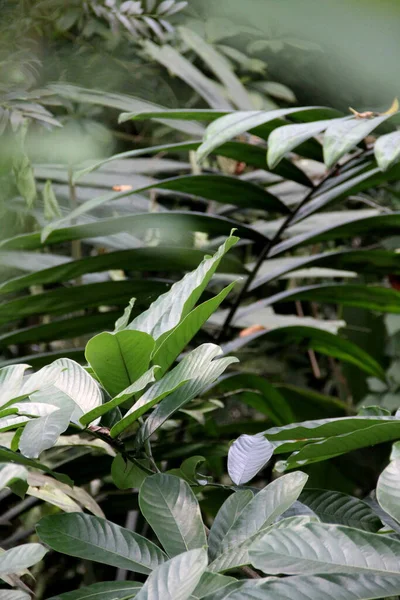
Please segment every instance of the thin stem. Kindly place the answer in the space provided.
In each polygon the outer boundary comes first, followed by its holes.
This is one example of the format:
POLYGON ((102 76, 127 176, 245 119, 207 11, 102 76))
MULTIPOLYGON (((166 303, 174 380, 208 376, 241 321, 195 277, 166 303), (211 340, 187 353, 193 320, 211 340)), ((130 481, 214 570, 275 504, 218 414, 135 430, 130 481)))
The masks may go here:
MULTIPOLYGON (((153 456, 152 451, 150 440, 151 439, 147 439, 144 445, 146 456, 156 473, 161 473, 161 472, 156 463, 153 456)), ((144 421, 142 418, 138 418, 140 424, 143 425, 144 421)))

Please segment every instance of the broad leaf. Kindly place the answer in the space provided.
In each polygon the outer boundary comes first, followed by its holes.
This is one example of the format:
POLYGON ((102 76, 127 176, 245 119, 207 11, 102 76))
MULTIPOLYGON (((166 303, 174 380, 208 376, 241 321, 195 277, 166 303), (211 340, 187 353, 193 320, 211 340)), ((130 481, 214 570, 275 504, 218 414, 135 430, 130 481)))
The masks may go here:
POLYGON ((157 474, 147 478, 140 488, 139 503, 141 511, 151 526, 169 556, 175 556, 189 550, 205 547, 207 543, 205 531, 198 502, 189 485, 181 479, 172 475, 162 474, 157 474))
POLYGON ((379 167, 384 171, 400 160, 400 131, 396 131, 389 134, 381 136, 375 141, 374 149, 375 157, 379 167))
POLYGON ((5 462, 18 465, 29 467, 43 471, 47 473, 63 483, 73 486, 72 480, 66 475, 57 473, 53 471, 48 467, 34 460, 29 459, 25 457, 20 454, 0 445, 0 462, 5 462))
POLYGON ((113 582, 106 582, 96 583, 79 589, 74 591, 62 593, 47 600, 110 600, 110 598, 117 600, 122 600, 128 598, 133 598, 137 594, 141 587, 141 584, 133 581, 117 581, 113 582))
POLYGON ((22 364, 0 368, 0 406, 3 406, 13 399, 19 397, 25 371, 29 368, 30 365, 22 364))
POLYGON ((228 472, 233 482, 237 485, 241 485, 251 480, 268 462, 272 456, 274 451, 274 447, 266 438, 261 435, 256 435, 252 436, 243 434, 233 443, 229 450, 228 459, 228 472))
POLYGON ((30 544, 25 544, 15 547, 0 554, 0 577, 12 574, 19 573, 32 566, 43 558, 47 552, 46 548, 40 544, 36 543, 28 543, 30 544))
POLYGON ((400 550, 400 541, 384 537, 380 535, 346 527, 316 523, 307 524, 281 530, 271 530, 260 540, 253 545, 249 552, 252 564, 267 574, 300 574, 305 575, 337 573, 359 574, 368 573, 381 576, 400 575, 400 569, 397 556, 400 550))
POLYGON ((146 582, 136 597, 139 600, 188 600, 198 584, 207 566, 207 552, 203 549, 195 549, 176 556, 170 560, 161 565, 151 573, 146 582))
POLYGON ((347 526, 375 533, 382 527, 382 523, 375 513, 367 504, 356 498, 340 492, 327 490, 312 489, 306 488, 300 496, 300 501, 309 507, 319 518, 322 522, 347 526))
POLYGON ((154 339, 147 333, 140 331, 125 330, 114 333, 104 332, 94 337, 86 344, 85 357, 104 387, 111 396, 115 396, 136 382, 147 370, 150 362, 150 358, 155 346, 154 339))
POLYGON ((173 329, 192 310, 217 268, 221 259, 228 250, 238 241, 238 237, 230 236, 212 257, 206 257, 194 272, 189 273, 182 279, 173 285, 170 291, 162 295, 151 305, 149 309, 133 320, 128 329, 133 329, 143 331, 151 335, 156 340, 173 329))
POLYGON ((253 498, 254 493, 250 490, 241 490, 231 494, 223 504, 219 510, 211 527, 208 539, 209 549, 209 555, 211 560, 215 559, 222 551, 222 542, 244 509, 253 498))
POLYGON ((398 522, 400 522, 400 459, 396 459, 391 461, 381 474, 378 480, 376 492, 378 502, 383 509, 398 522))
POLYGON ((219 574, 206 571, 202 576, 198 584, 190 597, 190 600, 202 600, 206 598, 210 599, 211 595, 225 587, 231 583, 236 581, 234 578, 225 576, 219 574))
POLYGON ((45 517, 37 524, 37 533, 42 541, 56 551, 87 560, 91 560, 126 570, 147 574, 166 560, 166 556, 156 545, 137 534, 103 519, 93 516, 77 513, 79 514, 67 514, 45 517))

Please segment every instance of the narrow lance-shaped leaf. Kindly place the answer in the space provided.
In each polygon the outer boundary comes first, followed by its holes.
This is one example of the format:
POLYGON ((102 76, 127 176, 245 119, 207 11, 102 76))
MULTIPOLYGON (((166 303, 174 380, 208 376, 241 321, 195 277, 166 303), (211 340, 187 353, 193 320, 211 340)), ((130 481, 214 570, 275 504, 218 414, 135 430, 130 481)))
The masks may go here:
POLYGON ((169 556, 174 556, 193 549, 205 547, 207 543, 204 525, 202 519, 199 505, 188 483, 181 479, 172 475, 162 474, 157 474, 147 478, 140 488, 139 501, 140 508, 144 516, 151 526, 169 556))
POLYGON ((156 545, 139 535, 103 519, 85 514, 76 513, 51 516, 41 519, 37 527, 37 532, 41 540, 53 549, 68 555, 94 561, 135 572, 147 574, 166 560, 166 556, 156 545))

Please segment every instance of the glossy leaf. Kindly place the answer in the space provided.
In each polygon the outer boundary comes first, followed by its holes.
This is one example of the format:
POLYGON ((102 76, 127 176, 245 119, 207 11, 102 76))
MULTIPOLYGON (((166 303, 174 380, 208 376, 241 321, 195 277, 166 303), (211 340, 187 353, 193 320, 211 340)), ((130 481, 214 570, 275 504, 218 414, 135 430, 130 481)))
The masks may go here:
POLYGON ((47 552, 46 548, 40 544, 36 543, 30 543, 14 547, 0 554, 0 577, 12 574, 19 573, 32 566, 43 558, 47 552))
POLYGON ((243 434, 233 443, 229 450, 228 459, 228 473, 232 480, 237 485, 241 485, 250 481, 268 462, 272 456, 274 451, 274 447, 265 437, 257 435, 252 436, 243 434))
POLYGON ((206 598, 210 600, 211 594, 214 594, 231 583, 236 581, 234 578, 225 576, 219 574, 206 571, 202 576, 198 584, 190 597, 190 600, 202 600, 206 598))
POLYGON ((160 473, 147 478, 143 483, 140 489, 139 500, 140 509, 144 516, 151 526, 167 553, 171 557, 193 549, 205 547, 207 543, 204 525, 202 519, 199 505, 188 483, 175 476, 160 473))
POLYGON ((396 459, 391 461, 381 474, 378 480, 376 492, 377 499, 381 507, 391 516, 397 521, 400 522, 400 459, 396 459))
POLYGON ((23 364, 8 366, 0 369, 0 406, 3 406, 13 399, 19 396, 25 371, 29 368, 29 365, 23 364))
POLYGON ((207 567, 207 555, 205 549, 195 549, 176 556, 161 565, 152 572, 144 585, 136 597, 139 600, 158 600, 162 598, 164 600, 188 600, 192 592, 194 591, 207 567))
POLYGON ((42 518, 37 527, 39 538, 46 544, 58 552, 94 561, 135 572, 147 574, 166 560, 166 556, 156 545, 137 534, 98 517, 80 514, 64 514, 42 518))
POLYGON ((108 600, 112 598, 116 600, 122 600, 128 598, 133 598, 137 594, 141 587, 141 584, 133 581, 117 581, 113 582, 102 582, 93 584, 74 591, 62 593, 47 600, 108 600))
POLYGON ((359 574, 368 573, 382 576, 399 575, 400 571, 397 558, 400 547, 400 541, 376 534, 346 527, 319 523, 310 523, 282 530, 271 530, 260 540, 255 543, 249 552, 253 566, 269 574, 300 574, 305 575, 337 573, 359 574))
POLYGON ((240 490, 230 495, 220 508, 211 527, 208 539, 209 549, 209 555, 211 560, 215 559, 223 550, 222 543, 232 527, 241 514, 244 509, 253 498, 254 494, 250 489, 246 490, 240 490))

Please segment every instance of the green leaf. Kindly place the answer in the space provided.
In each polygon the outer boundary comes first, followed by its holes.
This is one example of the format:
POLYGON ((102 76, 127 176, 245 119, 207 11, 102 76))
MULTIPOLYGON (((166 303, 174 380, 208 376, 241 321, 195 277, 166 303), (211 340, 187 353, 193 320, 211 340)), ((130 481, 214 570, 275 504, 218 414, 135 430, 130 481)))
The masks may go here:
POLYGON ((272 456, 274 451, 274 447, 265 437, 258 435, 251 435, 243 434, 233 443, 229 450, 228 459, 228 473, 233 482, 237 485, 241 485, 250 481, 268 462, 272 456))
POLYGON ((134 488, 140 488, 145 479, 149 476, 148 472, 140 468, 138 461, 134 462, 127 460, 125 460, 121 454, 117 454, 112 463, 111 469, 111 473, 114 483, 119 489, 124 490, 134 488))
POLYGON ((212 596, 208 600, 255 600, 287 600, 287 598, 306 598, 314 600, 375 600, 376 598, 397 596, 400 585, 399 577, 380 576, 367 574, 335 575, 320 576, 295 576, 287 578, 270 577, 263 581, 255 581, 243 580, 229 585, 222 590, 220 594, 212 596))
POLYGON ((395 290, 382 287, 361 285, 345 284, 319 284, 287 290, 283 292, 273 295, 257 304, 258 307, 266 306, 280 302, 309 300, 315 302, 338 304, 346 306, 353 306, 381 312, 396 313, 400 313, 400 293, 395 290))
POLYGON ((226 354, 246 345, 256 339, 260 339, 280 345, 287 345, 291 343, 300 344, 307 349, 311 348, 317 352, 324 354, 355 365, 364 371, 380 379, 385 380, 385 373, 382 367, 369 355, 363 350, 351 342, 329 332, 324 330, 305 326, 290 326, 286 327, 279 327, 269 331, 265 331, 243 338, 237 338, 223 347, 224 354, 226 354))
POLYGON ((143 587, 137 596, 137 600, 180 600, 188 600, 198 584, 207 566, 207 555, 205 550, 201 549, 194 549, 179 555, 166 562, 161 565, 151 573, 143 587))
POLYGON ((166 560, 166 556, 156 545, 137 534, 101 518, 79 513, 73 514, 64 514, 42 518, 37 526, 37 533, 42 541, 56 551, 73 556, 140 573, 148 574, 166 560))
POLYGON ((136 298, 131 298, 131 299, 128 304, 128 305, 124 310, 124 312, 122 316, 118 318, 116 322, 115 323, 114 334, 119 332, 123 330, 128 326, 132 311, 136 301, 136 298))
POLYGON ((170 372, 148 389, 116 425, 114 425, 110 432, 111 437, 115 437, 134 422, 141 416, 164 398, 174 392, 178 392, 184 385, 196 381, 205 376, 214 365, 213 361, 221 352, 220 348, 213 344, 203 344, 192 351, 170 372))
POLYGON ((207 546, 206 536, 199 505, 188 483, 181 479, 172 475, 162 474, 156 474, 146 479, 141 486, 139 496, 139 505, 142 513, 153 529, 168 555, 172 557, 187 551, 207 546))
POLYGON ((296 386, 284 384, 279 384, 276 389, 283 397, 292 409, 295 416, 290 422, 314 418, 324 418, 340 416, 346 416, 348 413, 348 405, 344 402, 334 397, 328 396, 315 391, 309 388, 304 388, 296 386))
POLYGON ((160 375, 166 372, 187 345, 193 338, 203 325, 216 310, 234 287, 235 281, 225 288, 216 296, 199 305, 188 314, 169 334, 164 340, 153 355, 152 360, 153 364, 159 365, 161 369, 160 375))
POLYGON ((0 406, 4 406, 12 400, 20 395, 23 379, 25 372, 30 366, 26 364, 20 364, 0 368, 0 406))
MULTIPOLYGON (((219 146, 231 139, 259 126, 272 121, 298 112, 305 113, 308 111, 310 117, 320 110, 316 107, 309 107, 305 108, 291 108, 268 111, 239 111, 223 116, 212 123, 207 129, 204 136, 204 141, 197 151, 198 159, 203 160, 219 146)), ((332 110, 332 116, 337 114, 332 110)))
POLYGON ((74 591, 63 593, 48 599, 49 600, 110 600, 110 598, 117 600, 122 600, 128 598, 134 598, 140 589, 142 584, 131 581, 116 581, 114 582, 102 582, 93 584, 74 591))
POLYGON ((248 564, 248 549, 254 540, 297 500, 307 480, 307 475, 300 472, 295 472, 288 479, 286 475, 274 481, 260 491, 246 504, 232 524, 220 543, 218 555, 208 569, 212 571, 223 571, 244 564, 248 564))
POLYGON ((0 462, 4 462, 8 463, 21 465, 29 467, 43 471, 47 473, 52 476, 59 481, 68 485, 72 486, 73 484, 72 480, 66 475, 57 473, 53 471, 46 466, 34 460, 29 459, 17 453, 12 451, 5 447, 0 446, 0 462))
POLYGON ((103 332, 94 337, 86 344, 85 357, 104 387, 112 396, 116 396, 133 384, 145 373, 148 368, 155 343, 151 335, 142 331, 134 331, 126 329, 115 333, 103 332))
POLYGON ((28 472, 26 468, 21 465, 6 464, 1 466, 0 471, 0 490, 10 486, 9 484, 18 480, 26 481, 27 476, 28 472))
POLYGON ((370 119, 363 119, 351 118, 343 119, 333 122, 328 128, 325 133, 323 146, 324 156, 324 162, 329 169, 342 157, 351 150, 361 141, 385 121, 393 115, 384 115, 370 119))
POLYGON ((53 189, 51 180, 47 180, 44 186, 42 191, 44 207, 44 215, 47 220, 51 220, 56 217, 61 218, 61 213, 59 205, 53 189))
POLYGON ((219 248, 217 252, 212 256, 205 257, 196 270, 189 273, 182 279, 174 284, 168 293, 162 295, 151 305, 149 309, 132 321, 128 328, 143 331, 151 335, 160 344, 159 338, 169 332, 179 324, 182 319, 188 315, 195 305, 215 272, 221 259, 231 247, 237 243, 238 238, 231 235, 219 248))
POLYGON ((359 499, 340 492, 327 490, 312 489, 306 488, 300 496, 300 501, 311 509, 319 517, 322 522, 347 526, 374 533, 378 532, 382 527, 382 523, 373 510, 368 505, 359 499))
POLYGON ((238 491, 230 495, 220 508, 211 527, 208 539, 209 549, 209 557, 213 561, 217 556, 223 552, 222 544, 224 539, 245 508, 253 498, 254 494, 250 489, 238 491))
POLYGON ((220 353, 217 346, 210 344, 205 344, 199 348, 207 346, 206 352, 198 354, 198 360, 193 361, 193 374, 197 373, 197 375, 182 385, 163 400, 146 420, 137 433, 135 440, 135 447, 139 449, 154 432, 177 411, 179 410, 204 390, 204 388, 214 382, 226 369, 232 363, 237 362, 237 358, 219 358, 213 361, 220 353))
POLYGON ((66 216, 50 223, 43 228, 41 236, 42 242, 46 241, 52 232, 58 229, 63 225, 71 222, 78 217, 114 200, 118 200, 124 197, 153 189, 171 190, 177 192, 201 197, 209 200, 236 205, 242 208, 251 208, 288 214, 289 210, 286 205, 275 196, 260 186, 250 182, 227 175, 201 174, 203 175, 186 175, 154 182, 148 185, 122 192, 115 192, 93 198, 81 204, 66 216))
POLYGON ((225 576, 219 574, 206 571, 202 576, 198 584, 190 597, 190 600, 201 600, 207 598, 210 600, 209 596, 220 590, 225 587, 231 583, 236 581, 234 578, 225 576))
POLYGON ((267 158, 269 168, 274 168, 286 154, 307 140, 319 134, 323 131, 333 122, 342 121, 342 119, 331 119, 326 120, 300 124, 292 124, 277 128, 273 130, 268 139, 268 149, 267 158))
MULTIPOLYGON (((212 236, 229 235, 232 230, 236 228, 239 237, 255 241, 264 246, 268 239, 264 235, 253 229, 244 225, 239 225, 236 221, 224 217, 214 216, 202 213, 179 211, 162 213, 141 213, 120 217, 114 217, 110 219, 100 219, 94 222, 57 229, 50 234, 45 243, 42 243, 39 233, 23 234, 0 242, 0 249, 23 249, 34 250, 52 244, 56 244, 78 239, 93 238, 121 232, 142 235, 146 229, 155 229, 160 230, 168 234, 171 240, 177 232, 188 231, 206 232, 212 236)), ((129 297, 122 299, 125 305, 136 291, 133 287, 129 297)), ((115 286, 114 298, 118 296, 117 286, 115 286)), ((112 282, 123 284, 129 283, 132 287, 132 281, 128 282, 112 282)), ((63 289, 63 294, 67 293, 69 289, 63 289)), ((89 286, 85 286, 85 290, 89 290, 89 286)), ((75 296, 77 287, 73 289, 75 296)), ((97 285, 92 283, 91 287, 97 285)), ((103 282, 101 286, 106 286, 103 282)))
POLYGON ((400 504, 399 500, 400 496, 400 459, 396 459, 391 461, 381 474, 378 480, 376 492, 378 502, 383 509, 398 522, 400 522, 400 504))
POLYGON ((319 523, 310 523, 283 530, 271 530, 260 540, 253 545, 249 552, 252 564, 267 574, 298 574, 307 575, 337 573, 359 574, 368 573, 381 576, 400 575, 400 569, 397 556, 400 550, 400 541, 384 537, 380 535, 346 527, 319 523))
POLYGON ((375 143, 374 148, 374 152, 377 163, 380 169, 384 171, 388 169, 394 164, 400 160, 400 131, 396 131, 386 135, 380 136, 375 143))
POLYGON ((0 554, 0 577, 12 574, 19 573, 32 566, 43 558, 48 551, 41 544, 35 543, 28 543, 30 544, 25 544, 15 547, 0 554))
POLYGON ((143 44, 146 53, 154 60, 162 65, 175 75, 181 79, 200 95, 207 103, 210 107, 225 110, 230 110, 231 106, 214 82, 206 77, 203 73, 173 47, 166 44, 159 46, 146 39, 143 44))
POLYGON ((149 384, 155 382, 155 374, 158 370, 158 366, 153 366, 140 377, 131 385, 109 401, 95 408, 81 417, 80 421, 83 425, 87 425, 99 417, 104 415, 118 406, 125 402, 137 393, 141 391, 149 384))
POLYGON ((31 596, 25 592, 20 590, 16 590, 2 589, 1 592, 1 600, 30 600, 31 596))
POLYGON ((180 26, 179 33, 185 43, 197 54, 201 57, 201 58, 225 87, 232 102, 241 110, 250 110, 254 107, 251 98, 243 85, 232 69, 229 63, 222 54, 215 49, 212 45, 208 43, 200 36, 189 28, 180 26))

